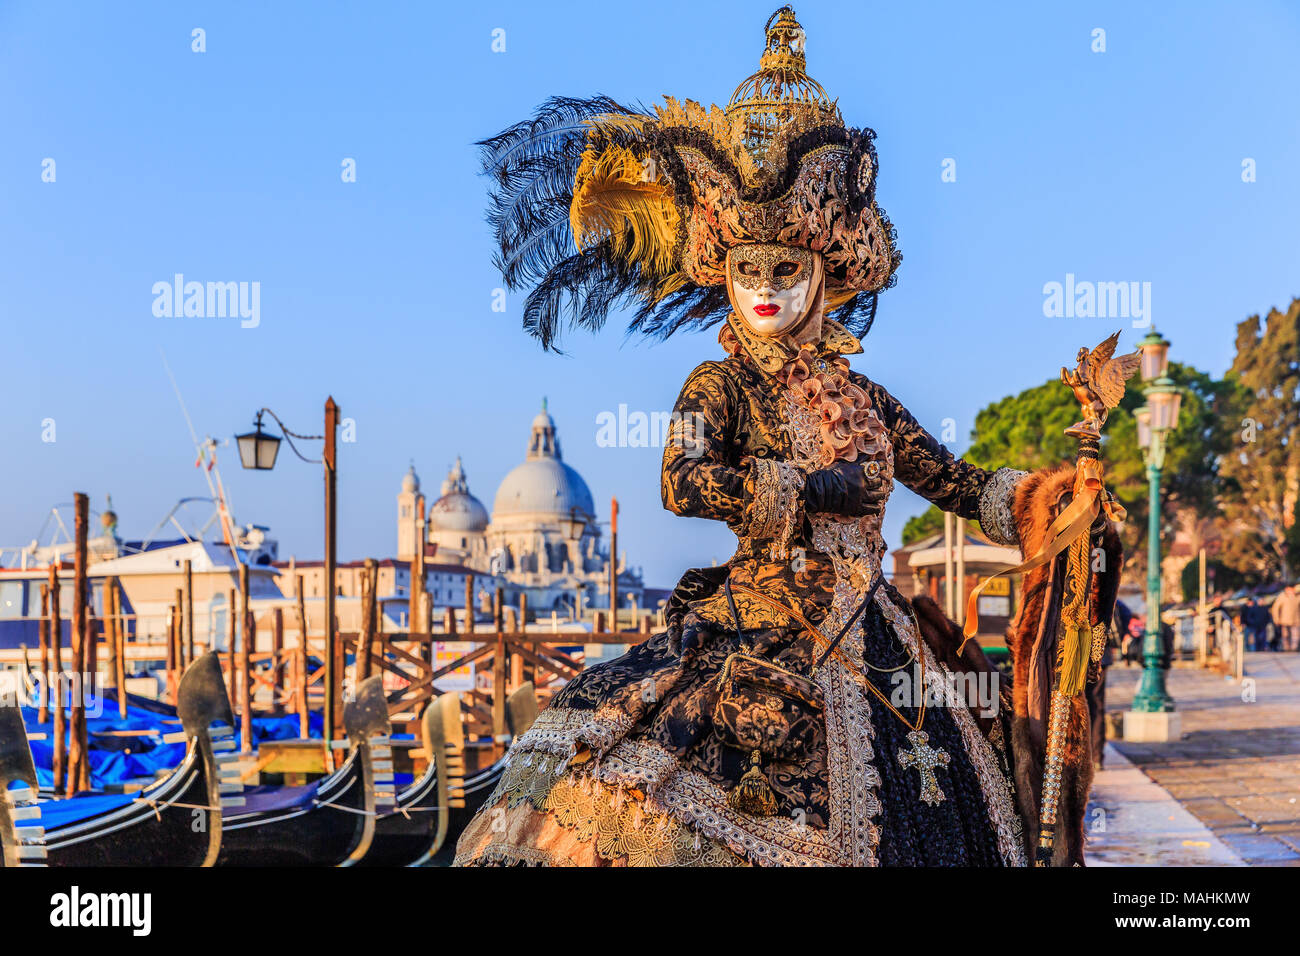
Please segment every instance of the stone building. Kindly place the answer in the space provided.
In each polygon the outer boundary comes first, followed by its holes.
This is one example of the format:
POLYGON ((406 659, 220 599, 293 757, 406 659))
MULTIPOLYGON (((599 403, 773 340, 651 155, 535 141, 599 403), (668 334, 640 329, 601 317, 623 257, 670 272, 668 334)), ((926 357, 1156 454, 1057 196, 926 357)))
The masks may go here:
MULTIPOLYGON (((589 487, 580 474, 564 461, 555 424, 544 403, 540 412, 533 419, 523 461, 506 474, 494 496, 491 514, 471 491, 460 456, 442 484, 440 496, 427 507, 425 538, 427 560, 449 565, 459 565, 504 581, 513 601, 524 592, 533 610, 572 613, 579 608, 608 608, 609 552, 589 487)), ((415 553, 420 493, 419 479, 413 467, 404 478, 398 502, 398 560, 409 560, 415 553)), ((625 554, 619 561, 619 607, 627 608, 630 600, 643 608, 644 588, 640 574, 627 567, 625 554)))

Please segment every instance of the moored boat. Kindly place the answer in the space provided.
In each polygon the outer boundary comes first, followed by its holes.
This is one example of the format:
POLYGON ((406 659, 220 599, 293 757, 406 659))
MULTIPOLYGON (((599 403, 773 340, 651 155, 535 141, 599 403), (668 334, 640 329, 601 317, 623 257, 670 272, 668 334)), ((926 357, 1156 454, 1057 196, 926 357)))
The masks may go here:
POLYGON ((5 842, 5 865, 44 862, 51 866, 209 866, 215 861, 221 842, 221 790, 218 754, 230 736, 233 720, 217 656, 207 653, 187 667, 178 688, 178 710, 187 751, 179 766, 159 782, 134 794, 89 793, 64 799, 38 800, 36 774, 19 708, 0 706, 0 789, 5 794, 0 836, 5 842))
POLYGON ((355 697, 346 703, 343 716, 349 751, 340 768, 320 780, 302 786, 258 786, 243 788, 239 794, 230 794, 243 805, 232 809, 224 816, 219 866, 353 866, 368 852, 375 832, 376 807, 385 813, 393 806, 390 729, 381 678, 373 677, 361 682, 355 697))

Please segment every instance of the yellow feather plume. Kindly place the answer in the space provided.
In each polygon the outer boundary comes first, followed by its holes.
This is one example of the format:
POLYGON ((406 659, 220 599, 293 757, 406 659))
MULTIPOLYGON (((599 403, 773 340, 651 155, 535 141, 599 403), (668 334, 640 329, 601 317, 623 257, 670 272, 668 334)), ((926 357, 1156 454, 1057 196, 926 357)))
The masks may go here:
POLYGON ((587 243, 611 239, 616 253, 631 263, 640 265, 652 275, 667 276, 675 271, 673 251, 676 243, 678 216, 670 186, 654 179, 653 170, 629 149, 622 147, 609 147, 599 152, 589 147, 584 153, 576 175, 570 214, 571 229, 579 250, 587 243))

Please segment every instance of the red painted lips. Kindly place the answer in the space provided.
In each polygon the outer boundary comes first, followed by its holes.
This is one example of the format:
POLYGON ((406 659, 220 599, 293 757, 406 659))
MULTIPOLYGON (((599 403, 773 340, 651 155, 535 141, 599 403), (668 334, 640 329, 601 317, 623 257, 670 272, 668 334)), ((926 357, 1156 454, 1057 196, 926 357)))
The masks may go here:
POLYGON ((753 311, 757 314, 764 317, 769 317, 773 316, 779 312, 781 307, 776 304, 761 304, 753 307, 753 311))

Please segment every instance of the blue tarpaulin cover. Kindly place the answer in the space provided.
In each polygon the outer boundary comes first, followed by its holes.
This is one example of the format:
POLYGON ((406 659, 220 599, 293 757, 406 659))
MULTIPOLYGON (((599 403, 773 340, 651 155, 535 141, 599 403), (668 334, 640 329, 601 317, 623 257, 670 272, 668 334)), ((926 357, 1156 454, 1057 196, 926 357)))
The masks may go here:
POLYGON ((110 794, 85 794, 66 799, 40 801, 41 824, 47 832, 123 807, 133 802, 132 795, 110 794))
POLYGON ((244 800, 243 806, 228 813, 227 816, 234 817, 270 811, 284 811, 308 807, 316 795, 319 788, 319 781, 304 785, 288 786, 261 785, 245 787, 242 793, 244 800))
MULTIPOLYGON (((182 731, 182 724, 168 705, 148 702, 149 709, 129 702, 126 718, 120 718, 116 699, 108 692, 102 700, 89 694, 87 700, 87 718, 91 788, 98 789, 131 781, 151 780, 179 765, 185 753, 185 743, 162 743, 162 735, 182 731), (123 730, 150 730, 152 735, 113 736, 107 732, 123 730)), ((22 705, 23 718, 29 733, 43 733, 46 738, 29 742, 40 787, 53 785, 53 722, 38 723, 38 709, 22 705)), ((290 739, 299 737, 298 715, 254 717, 252 722, 254 741, 290 739)), ((320 713, 311 713, 309 723, 310 736, 321 737, 323 722, 320 713)))

